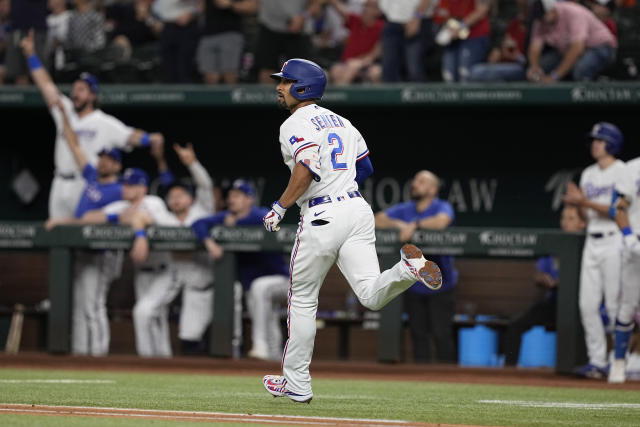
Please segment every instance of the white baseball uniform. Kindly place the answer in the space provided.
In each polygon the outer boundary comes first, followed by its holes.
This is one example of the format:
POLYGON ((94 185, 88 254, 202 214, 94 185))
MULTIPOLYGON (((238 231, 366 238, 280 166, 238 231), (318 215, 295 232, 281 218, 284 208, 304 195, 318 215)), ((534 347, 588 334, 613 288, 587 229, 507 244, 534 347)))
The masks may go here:
MULTIPOLYGON (((168 306, 180 290, 178 283, 175 279, 175 272, 170 252, 164 251, 151 251, 146 262, 135 266, 134 288, 136 300, 133 310, 133 316, 137 351, 140 356, 170 357, 172 353, 170 339, 168 317, 168 306)), ((146 195, 138 208, 150 214, 157 226, 179 226, 178 222, 174 215, 169 212, 163 200, 156 196, 146 195)), ((119 214, 126 210, 131 204, 127 201, 117 201, 106 206, 103 210, 106 214, 119 214)))
POLYGON ((355 294, 363 305, 372 310, 378 310, 413 284, 417 280, 401 262, 381 274, 375 246, 374 215, 369 205, 359 194, 356 180, 356 162, 370 153, 363 137, 347 119, 315 104, 299 107, 282 125, 279 138, 284 162, 292 170, 297 163, 302 163, 314 174, 314 180, 297 202, 301 209, 299 226, 290 261, 290 283, 288 311, 288 339, 283 356, 283 372, 289 391, 306 396, 312 396, 309 366, 312 356, 316 329, 315 316, 317 311, 319 290, 330 267, 336 262, 355 294))
MULTIPOLYGON (((64 136, 64 128, 61 113, 55 105, 50 109, 56 128, 56 137, 54 158, 55 174, 52 184, 49 199, 49 218, 66 218, 73 217, 80 198, 86 184, 64 136)), ((125 125, 114 117, 104 113, 100 110, 96 110, 83 117, 78 117, 71 100, 67 96, 62 96, 62 103, 70 122, 72 128, 76 134, 80 145, 89 163, 96 166, 98 158, 98 153, 104 148, 125 148, 134 129, 125 125)))
MULTIPOLYGON (((213 285, 213 263, 209 255, 203 252, 176 255, 174 261, 177 281, 182 290, 182 304, 179 323, 179 339, 193 341, 201 340, 205 331, 212 319, 214 290, 213 285)), ((188 167, 196 187, 196 197, 184 221, 178 221, 180 226, 189 226, 198 219, 211 215, 215 209, 213 194, 213 183, 210 176, 202 165, 196 161, 188 167)))
MULTIPOLYGON (((618 310, 617 319, 620 323, 632 325, 634 317, 640 302, 640 252, 626 250, 623 256, 622 265, 622 285, 620 303, 618 310)), ((628 211, 628 215, 630 226, 633 231, 636 235, 640 234, 640 157, 627 162, 624 176, 620 181, 616 183, 616 188, 621 195, 622 193, 630 203, 628 211)))
MULTIPOLYGON (((609 218, 600 215, 590 208, 587 214, 587 236, 583 252, 580 281, 579 304, 585 335, 585 340, 590 364, 603 368, 607 366, 607 351, 606 334, 599 310, 603 297, 612 328, 617 313, 621 274, 622 236, 615 222, 609 218)), ((617 159, 613 164, 602 170, 597 163, 586 168, 581 175, 580 186, 587 199, 602 205, 610 205, 615 184, 624 176, 625 163, 617 159)))

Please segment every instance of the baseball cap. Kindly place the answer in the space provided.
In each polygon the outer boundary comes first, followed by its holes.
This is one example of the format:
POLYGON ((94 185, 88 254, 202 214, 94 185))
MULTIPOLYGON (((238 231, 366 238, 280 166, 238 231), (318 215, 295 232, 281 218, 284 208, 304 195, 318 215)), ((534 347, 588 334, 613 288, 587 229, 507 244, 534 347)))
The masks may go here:
POLYGON ((122 184, 129 185, 140 185, 149 186, 149 179, 147 174, 144 170, 137 168, 127 168, 124 172, 121 181, 122 184))
POLYGON ((244 192, 247 196, 254 197, 255 195, 255 190, 251 184, 247 181, 242 179, 236 179, 232 184, 231 189, 234 190, 232 189, 238 190, 244 192))
POLYGON ((98 78, 94 75, 88 72, 84 72, 79 75, 79 76, 77 80, 80 80, 85 82, 93 93, 96 94, 99 92, 100 88, 99 82, 98 78))
POLYGON ((114 160, 121 163, 122 161, 122 153, 119 149, 115 148, 107 149, 108 148, 103 148, 98 154, 98 156, 106 155, 110 157, 114 160))

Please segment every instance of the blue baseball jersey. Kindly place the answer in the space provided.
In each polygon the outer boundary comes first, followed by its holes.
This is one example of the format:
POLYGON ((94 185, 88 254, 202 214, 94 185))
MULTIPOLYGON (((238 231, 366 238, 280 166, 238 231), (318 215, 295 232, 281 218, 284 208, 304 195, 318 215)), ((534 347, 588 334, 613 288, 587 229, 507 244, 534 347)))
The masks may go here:
MULTIPOLYGON (((446 201, 436 198, 432 202, 426 210, 418 213, 416 202, 412 201, 396 204, 384 211, 389 218, 410 222, 431 217, 443 213, 449 216, 453 222, 455 217, 452 206, 446 201)), ((431 294, 439 292, 446 289, 451 289, 457 284, 458 278, 458 273, 453 264, 454 257, 446 255, 436 255, 434 256, 425 256, 425 258, 437 263, 441 270, 443 278, 443 283, 441 288, 437 291, 430 290, 420 282, 416 282, 408 291, 423 294, 431 294)))
MULTIPOLYGON (((237 257, 239 272, 239 279, 245 289, 249 289, 251 282, 257 278, 270 275, 280 275, 289 276, 289 268, 282 253, 266 252, 255 253, 243 252, 238 252, 237 257)), ((201 241, 208 236, 209 229, 213 226, 223 224, 225 218, 228 213, 228 209, 214 215, 203 218, 195 222, 192 227, 195 233, 201 241)), ((237 220, 236 225, 263 225, 262 219, 270 210, 263 207, 252 207, 250 213, 245 217, 237 220)))
POLYGON ((118 182, 103 184, 99 183, 98 178, 98 173, 96 168, 90 164, 87 164, 82 172, 84 178, 87 182, 87 186, 83 192, 75 212, 75 217, 80 218, 88 211, 102 208, 108 204, 122 199, 122 185, 118 182))
MULTIPOLYGON (((557 261, 551 256, 544 256, 539 258, 536 264, 536 268, 539 272, 549 274, 554 280, 558 280, 559 276, 557 261)), ((555 299, 557 296, 557 287, 548 290, 545 296, 546 299, 555 299)))

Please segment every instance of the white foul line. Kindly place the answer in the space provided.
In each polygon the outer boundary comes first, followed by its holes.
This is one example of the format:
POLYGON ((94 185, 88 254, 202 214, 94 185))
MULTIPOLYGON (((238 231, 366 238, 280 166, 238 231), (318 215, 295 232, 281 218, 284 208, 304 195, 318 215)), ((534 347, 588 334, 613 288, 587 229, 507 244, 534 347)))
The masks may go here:
POLYGON ((396 420, 353 418, 288 415, 281 415, 211 412, 162 410, 126 408, 42 405, 7 403, 0 404, 9 408, 0 408, 0 412, 31 412, 45 414, 68 415, 118 416, 150 418, 189 419, 221 421, 255 422, 268 423, 281 423, 315 425, 336 425, 338 421, 357 423, 365 423, 369 426, 388 426, 405 425, 410 422, 403 420, 396 420), (59 410, 68 410, 72 412, 67 414, 59 410))
POLYGON ((632 403, 586 403, 564 402, 545 402, 513 400, 479 400, 478 403, 495 404, 539 408, 556 408, 579 409, 595 410, 618 409, 640 409, 640 404, 632 403))
POLYGON ((0 383, 8 384, 21 383, 30 383, 53 384, 114 384, 117 382, 114 380, 106 380, 90 379, 86 380, 74 379, 0 379, 0 383))

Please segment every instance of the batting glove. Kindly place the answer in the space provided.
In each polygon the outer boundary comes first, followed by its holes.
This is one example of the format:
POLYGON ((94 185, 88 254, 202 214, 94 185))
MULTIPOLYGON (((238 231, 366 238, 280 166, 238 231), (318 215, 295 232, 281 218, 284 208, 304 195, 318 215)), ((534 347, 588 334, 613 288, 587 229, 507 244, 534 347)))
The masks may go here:
POLYGON ((279 230, 280 228, 278 225, 286 213, 286 209, 277 201, 272 204, 270 212, 266 214, 263 218, 263 223, 267 231, 274 232, 279 230))
POLYGON ((625 249, 631 254, 636 255, 636 256, 640 254, 640 241, 637 235, 633 234, 630 228, 626 227, 623 231, 623 238, 625 249))

